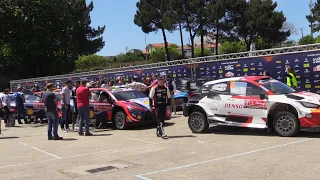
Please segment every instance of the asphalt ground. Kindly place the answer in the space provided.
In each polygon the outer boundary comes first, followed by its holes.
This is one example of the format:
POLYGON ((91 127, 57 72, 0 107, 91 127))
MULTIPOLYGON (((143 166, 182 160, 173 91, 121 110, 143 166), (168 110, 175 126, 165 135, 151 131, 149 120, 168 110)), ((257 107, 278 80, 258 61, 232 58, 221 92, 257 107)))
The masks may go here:
POLYGON ((79 137, 76 132, 58 133, 66 139, 62 141, 48 141, 46 135, 46 125, 35 124, 25 125, 18 125, 18 127, 6 128, 2 125, 2 135, 0 135, 0 180, 20 179, 27 180, 75 179, 79 180, 96 179, 106 180, 141 179, 147 180, 164 179, 202 180, 204 179, 217 180, 276 179, 287 180, 320 179, 320 157, 319 152, 320 146, 319 133, 301 133, 299 137, 289 138, 278 137, 274 134, 267 134, 265 130, 227 127, 211 127, 209 132, 205 134, 193 134, 189 129, 186 118, 179 114, 174 119, 167 121, 165 129, 169 139, 162 139, 155 136, 155 126, 138 127, 122 131, 109 129, 105 130, 90 130, 95 135, 91 137, 79 137))

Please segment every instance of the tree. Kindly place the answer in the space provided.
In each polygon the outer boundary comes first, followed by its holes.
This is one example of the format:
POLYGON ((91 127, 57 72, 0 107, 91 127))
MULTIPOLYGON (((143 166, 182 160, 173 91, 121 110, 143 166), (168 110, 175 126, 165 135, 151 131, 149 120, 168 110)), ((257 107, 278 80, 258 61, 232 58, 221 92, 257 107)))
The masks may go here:
POLYGON ((305 36, 299 40, 298 44, 301 45, 313 44, 317 42, 316 41, 311 35, 306 35, 308 36, 305 36))
POLYGON ((185 5, 184 0, 177 0, 172 2, 174 2, 174 7, 175 11, 174 11, 177 18, 176 17, 176 22, 178 25, 180 34, 181 48, 181 53, 183 58, 185 57, 184 48, 183 34, 182 29, 183 25, 185 22, 185 5))
POLYGON ((141 52, 128 52, 125 54, 123 54, 117 57, 117 60, 120 62, 128 62, 143 61, 146 59, 144 54, 140 51, 141 52))
MULTIPOLYGON (((155 62, 162 62, 166 59, 166 55, 165 48, 162 47, 154 49, 150 54, 149 54, 152 61, 155 62)), ((175 45, 170 45, 168 49, 170 53, 170 54, 174 60, 180 59, 182 55, 181 55, 177 49, 177 46, 175 45)))
MULTIPOLYGON (((312 8, 312 4, 310 4, 311 12, 311 14, 306 16, 307 19, 310 24, 311 25, 309 25, 311 29, 311 33, 319 32, 320 30, 320 0, 316 0, 318 1, 315 3, 313 7, 312 8)), ((311 35, 312 37, 314 36, 312 35, 311 35)))
POLYGON ((195 57, 210 56, 213 54, 211 50, 207 48, 204 48, 204 55, 202 55, 202 51, 201 48, 196 48, 195 51, 195 57))
POLYGON ((175 29, 175 18, 174 16, 175 14, 173 10, 173 0, 140 0, 136 5, 137 9, 136 13, 134 17, 134 23, 140 27, 144 33, 148 33, 156 31, 161 30, 164 39, 165 49, 168 59, 169 60, 171 59, 170 56, 165 30, 172 31, 175 29))
POLYGON ((78 60, 74 61, 76 62, 76 69, 77 71, 92 70, 104 69, 108 67, 112 61, 113 60, 102 56, 101 56, 93 54, 94 55, 80 56, 79 56, 78 60))
POLYGON ((231 21, 234 28, 229 31, 240 40, 244 40, 246 44, 246 49, 250 51, 250 45, 258 40, 259 37, 262 38, 267 46, 265 48, 271 47, 284 41, 290 36, 290 30, 285 30, 282 28, 284 23, 286 19, 282 12, 275 11, 277 3, 270 0, 251 0, 247 2, 246 0, 239 0, 235 3, 234 3, 228 15, 229 23, 231 21))
POLYGON ((219 54, 227 54, 234 53, 245 52, 246 50, 246 45, 244 41, 233 42, 225 41, 221 44, 221 46, 219 50, 219 54))
POLYGON ((104 46, 104 42, 101 36, 104 31, 104 27, 99 27, 96 29, 90 27, 90 13, 93 9, 93 3, 86 5, 85 0, 62 0, 32 1, 18 0, 12 1, 8 0, 0 1, 0 17, 1 21, 0 36, 0 44, 9 47, 10 51, 10 56, 5 59, 1 59, 5 65, 3 73, 9 76, 17 78, 23 78, 43 76, 59 74, 72 72, 75 68, 75 61, 79 55, 85 55, 94 53, 98 51, 104 46))
POLYGON ((207 35, 211 36, 211 39, 215 39, 215 44, 216 50, 216 54, 218 54, 219 40, 220 37, 227 37, 227 32, 232 28, 228 26, 228 21, 226 14, 231 8, 231 7, 234 2, 233 0, 210 0, 207 8, 208 14, 207 12, 208 18, 208 27, 208 32, 212 31, 214 33, 208 33, 207 35))

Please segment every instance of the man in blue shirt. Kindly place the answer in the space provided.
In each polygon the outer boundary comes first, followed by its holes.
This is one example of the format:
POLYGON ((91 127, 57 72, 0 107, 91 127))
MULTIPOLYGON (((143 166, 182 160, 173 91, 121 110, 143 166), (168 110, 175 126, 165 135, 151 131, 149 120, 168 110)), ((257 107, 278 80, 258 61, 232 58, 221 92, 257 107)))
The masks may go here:
POLYGON ((24 119, 25 124, 29 123, 28 122, 25 118, 25 109, 24 104, 25 100, 24 99, 24 95, 22 91, 22 88, 20 87, 17 88, 18 92, 15 93, 15 98, 17 114, 18 123, 20 124, 24 124, 21 121, 21 119, 24 119))

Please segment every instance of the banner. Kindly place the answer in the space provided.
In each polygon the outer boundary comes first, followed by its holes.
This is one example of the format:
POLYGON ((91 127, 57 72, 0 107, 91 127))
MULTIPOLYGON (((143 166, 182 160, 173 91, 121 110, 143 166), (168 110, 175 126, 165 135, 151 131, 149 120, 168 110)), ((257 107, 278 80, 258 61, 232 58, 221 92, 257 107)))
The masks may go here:
POLYGON ((293 53, 291 54, 279 55, 260 57, 246 58, 235 60, 220 61, 204 63, 200 63, 195 65, 196 69, 196 76, 198 77, 209 76, 218 79, 231 77, 250 76, 261 76, 265 70, 268 70, 272 78, 276 79, 285 83, 286 83, 285 70, 285 66, 286 64, 293 68, 297 74, 298 88, 302 90, 314 92, 320 92, 320 83, 319 79, 320 65, 320 51, 315 51, 311 52, 293 53))

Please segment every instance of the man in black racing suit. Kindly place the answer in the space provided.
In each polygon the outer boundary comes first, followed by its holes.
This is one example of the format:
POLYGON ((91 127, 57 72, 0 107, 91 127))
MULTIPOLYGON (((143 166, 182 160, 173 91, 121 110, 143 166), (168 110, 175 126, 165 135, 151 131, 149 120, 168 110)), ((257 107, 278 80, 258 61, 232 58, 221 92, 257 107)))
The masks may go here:
POLYGON ((166 138, 167 137, 165 133, 163 128, 164 120, 166 117, 166 112, 167 106, 169 106, 171 101, 170 100, 171 97, 170 94, 168 87, 165 86, 165 80, 164 76, 160 76, 158 80, 158 84, 152 87, 150 91, 149 97, 150 101, 150 111, 152 112, 154 107, 157 115, 157 131, 156 133, 158 137, 166 138))

